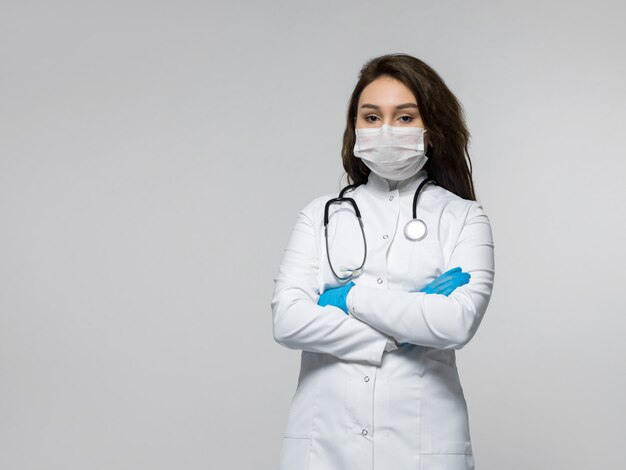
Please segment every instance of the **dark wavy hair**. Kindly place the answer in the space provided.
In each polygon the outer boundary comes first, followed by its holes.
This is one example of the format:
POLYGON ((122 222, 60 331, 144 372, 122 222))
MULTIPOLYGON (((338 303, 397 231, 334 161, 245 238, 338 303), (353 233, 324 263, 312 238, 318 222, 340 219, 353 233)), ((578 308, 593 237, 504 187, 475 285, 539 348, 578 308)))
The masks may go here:
POLYGON ((344 132, 342 152, 343 167, 348 176, 348 184, 366 184, 370 170, 353 152, 355 141, 355 126, 358 102, 363 89, 369 84, 381 76, 387 76, 397 79, 409 88, 415 96, 424 125, 429 134, 429 145, 426 153, 428 160, 424 166, 429 176, 435 179, 439 185, 464 199, 476 200, 472 177, 472 166, 468 148, 470 134, 466 125, 462 106, 435 70, 421 60, 406 54, 399 53, 385 55, 371 59, 362 68, 348 106, 346 127, 344 132))

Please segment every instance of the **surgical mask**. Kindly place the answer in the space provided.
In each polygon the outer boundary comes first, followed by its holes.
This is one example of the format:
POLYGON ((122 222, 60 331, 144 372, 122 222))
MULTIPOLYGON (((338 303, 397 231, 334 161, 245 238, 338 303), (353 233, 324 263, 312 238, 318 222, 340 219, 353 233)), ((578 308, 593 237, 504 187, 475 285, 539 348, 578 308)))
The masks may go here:
POLYGON ((355 128, 356 140, 353 151, 355 156, 362 159, 365 165, 381 177, 393 180, 403 180, 417 174, 429 158, 425 154, 423 134, 427 129, 415 127, 396 127, 386 124, 377 128, 355 128))

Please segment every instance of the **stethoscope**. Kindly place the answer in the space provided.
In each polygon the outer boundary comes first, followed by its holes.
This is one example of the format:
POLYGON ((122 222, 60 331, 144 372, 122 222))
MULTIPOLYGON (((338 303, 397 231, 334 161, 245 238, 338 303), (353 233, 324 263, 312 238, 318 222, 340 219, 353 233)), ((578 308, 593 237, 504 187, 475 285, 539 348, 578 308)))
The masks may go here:
MULTIPOLYGON (((348 185, 341 190, 338 197, 330 199, 326 202, 324 214, 324 231, 327 257, 329 265, 333 274, 338 280, 343 281, 348 280, 359 274, 365 263, 367 254, 367 244, 360 212, 359 208, 353 198, 343 196, 347 190, 352 190, 360 185, 354 184, 348 185), (340 277, 335 271, 332 265, 330 258, 328 242, 328 232, 329 208, 331 204, 347 202, 352 205, 360 226, 363 239, 364 249, 363 261, 359 267, 354 269, 344 269, 351 272, 347 277, 340 277)), ((404 233, 406 238, 412 241, 418 241, 424 239, 428 232, 426 224, 422 219, 418 219, 416 212, 418 198, 424 186, 429 183, 439 184, 432 178, 428 178, 420 183, 414 195, 412 209, 412 219, 405 224, 404 229, 404 233)))

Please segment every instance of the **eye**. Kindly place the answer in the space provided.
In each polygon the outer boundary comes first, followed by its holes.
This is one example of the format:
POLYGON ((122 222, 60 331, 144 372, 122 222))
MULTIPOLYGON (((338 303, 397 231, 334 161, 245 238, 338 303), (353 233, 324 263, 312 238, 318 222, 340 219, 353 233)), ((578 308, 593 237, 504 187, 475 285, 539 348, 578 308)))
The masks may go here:
POLYGON ((408 115, 404 115, 400 117, 400 119, 404 118, 408 118, 408 120, 404 120, 403 122, 407 123, 412 121, 413 119, 413 117, 408 115))
POLYGON ((364 117, 364 119, 367 121, 365 122, 371 123, 375 121, 369 120, 369 118, 373 117, 371 118, 376 118, 377 120, 377 116, 373 115, 369 115, 364 117))

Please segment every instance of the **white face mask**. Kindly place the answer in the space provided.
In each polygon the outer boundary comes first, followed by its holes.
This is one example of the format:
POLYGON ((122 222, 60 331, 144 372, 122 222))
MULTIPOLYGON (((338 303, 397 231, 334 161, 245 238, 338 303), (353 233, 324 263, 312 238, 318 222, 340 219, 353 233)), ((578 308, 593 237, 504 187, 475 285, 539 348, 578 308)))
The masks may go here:
POLYGON ((427 130, 416 127, 396 127, 386 124, 378 128, 355 128, 356 140, 353 151, 355 156, 362 159, 366 166, 381 177, 393 180, 402 180, 417 174, 429 158, 425 154, 423 134, 427 130))

